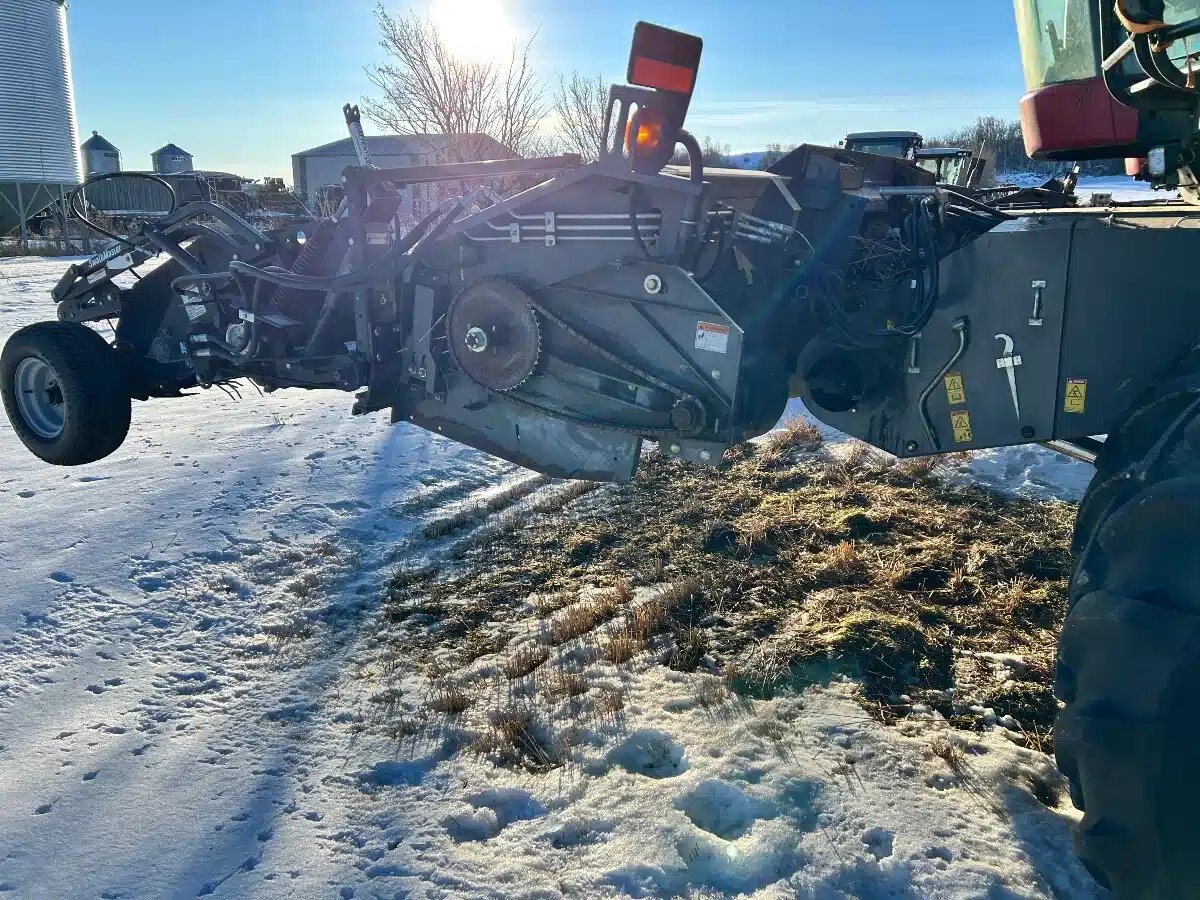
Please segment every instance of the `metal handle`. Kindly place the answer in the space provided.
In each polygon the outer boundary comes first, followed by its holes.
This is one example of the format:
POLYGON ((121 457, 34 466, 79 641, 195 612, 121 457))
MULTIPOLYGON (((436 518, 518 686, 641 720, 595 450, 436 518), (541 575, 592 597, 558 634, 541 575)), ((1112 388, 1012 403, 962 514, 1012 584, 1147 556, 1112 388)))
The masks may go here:
POLYGON ((1033 305, 1028 324, 1031 326, 1043 326, 1043 293, 1047 286, 1047 282, 1043 280, 1037 280, 1032 282, 1032 287, 1034 292, 1033 305))

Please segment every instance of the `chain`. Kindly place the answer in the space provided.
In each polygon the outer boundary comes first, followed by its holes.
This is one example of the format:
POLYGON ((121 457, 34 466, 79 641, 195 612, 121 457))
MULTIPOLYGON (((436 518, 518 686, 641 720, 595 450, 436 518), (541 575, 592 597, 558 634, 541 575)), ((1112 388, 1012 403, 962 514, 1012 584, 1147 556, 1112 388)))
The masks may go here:
POLYGON ((529 301, 535 310, 600 355, 629 372, 681 400, 696 400, 690 394, 649 373, 642 370, 605 348, 532 299, 529 301))

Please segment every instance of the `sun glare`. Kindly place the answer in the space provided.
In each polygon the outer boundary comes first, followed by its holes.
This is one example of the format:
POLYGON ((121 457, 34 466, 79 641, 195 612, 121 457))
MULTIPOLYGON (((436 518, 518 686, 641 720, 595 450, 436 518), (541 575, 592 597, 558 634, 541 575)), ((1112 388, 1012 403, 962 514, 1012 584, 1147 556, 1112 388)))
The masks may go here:
POLYGON ((430 12, 431 20, 438 29, 450 50, 461 57, 477 60, 491 60, 508 56, 515 39, 515 30, 508 17, 505 0, 434 0, 430 12))

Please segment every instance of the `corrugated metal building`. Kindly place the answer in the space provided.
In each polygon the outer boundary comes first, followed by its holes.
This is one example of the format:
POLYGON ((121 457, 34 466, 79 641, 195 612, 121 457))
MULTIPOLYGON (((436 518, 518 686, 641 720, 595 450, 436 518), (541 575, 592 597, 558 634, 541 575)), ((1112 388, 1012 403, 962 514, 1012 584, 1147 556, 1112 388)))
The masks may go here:
MULTIPOLYGON (((366 137, 372 163, 379 168, 395 168, 453 162, 511 158, 516 155, 490 136, 479 134, 454 137, 434 134, 380 135, 366 137)), ((348 137, 292 155, 294 189, 298 195, 310 201, 315 200, 327 188, 340 187, 342 172, 346 167, 359 164, 351 141, 348 137)), ((459 192, 451 185, 415 185, 408 189, 399 216, 406 218, 420 218, 452 190, 459 192)))
POLYGON ((64 0, 1 0, 0 5, 0 235, 5 233, 39 210, 60 199, 65 188, 79 183, 82 176, 74 101, 66 6, 64 0))

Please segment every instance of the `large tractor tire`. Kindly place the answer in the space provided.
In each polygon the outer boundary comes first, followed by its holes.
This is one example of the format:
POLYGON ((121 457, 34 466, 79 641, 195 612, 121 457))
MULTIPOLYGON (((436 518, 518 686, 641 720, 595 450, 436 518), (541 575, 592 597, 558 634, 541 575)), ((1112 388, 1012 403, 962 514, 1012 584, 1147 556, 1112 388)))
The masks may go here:
POLYGON ((131 415, 131 398, 126 377, 116 352, 98 333, 81 324, 64 322, 40 322, 18 330, 6 343, 0 357, 0 393, 6 413, 19 438, 31 452, 43 460, 56 465, 75 466, 96 461, 114 452, 127 436, 131 415))
POLYGON ((1200 899, 1196 844, 1200 834, 1200 484, 1200 383, 1184 378, 1164 382, 1140 403, 1117 432, 1110 435, 1097 463, 1097 473, 1081 504, 1073 544, 1076 561, 1070 592, 1070 608, 1060 639, 1055 693, 1066 704, 1054 728, 1057 763, 1070 782, 1072 801, 1085 814, 1075 837, 1078 854, 1093 876, 1120 900, 1200 899))

